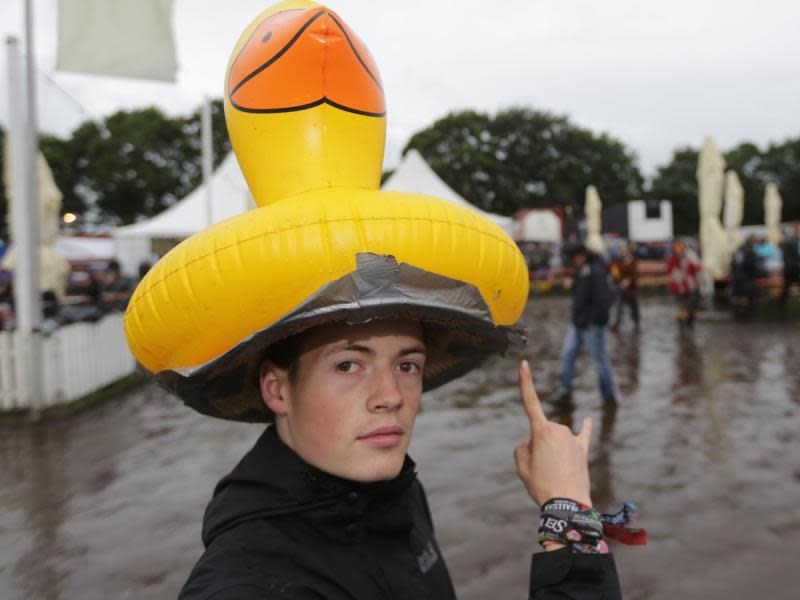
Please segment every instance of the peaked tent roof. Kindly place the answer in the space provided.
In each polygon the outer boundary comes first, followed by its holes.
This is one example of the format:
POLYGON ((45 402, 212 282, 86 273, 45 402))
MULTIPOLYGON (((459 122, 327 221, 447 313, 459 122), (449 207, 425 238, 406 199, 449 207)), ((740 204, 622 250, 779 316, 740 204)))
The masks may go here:
POLYGON ((385 182, 382 187, 383 190, 419 193, 439 197, 463 206, 471 208, 494 222, 511 236, 514 229, 514 223, 513 218, 484 211, 462 197, 446 184, 432 169, 416 149, 410 149, 395 171, 385 182))
MULTIPOLYGON (((116 228, 113 232, 113 237, 170 238, 186 238, 204 228, 208 225, 206 186, 202 184, 188 195, 167 209, 150 219, 130 225, 116 228)), ((212 222, 215 223, 244 212, 255 205, 250 192, 234 154, 230 152, 211 177, 212 201, 212 208, 211 212, 212 222)))

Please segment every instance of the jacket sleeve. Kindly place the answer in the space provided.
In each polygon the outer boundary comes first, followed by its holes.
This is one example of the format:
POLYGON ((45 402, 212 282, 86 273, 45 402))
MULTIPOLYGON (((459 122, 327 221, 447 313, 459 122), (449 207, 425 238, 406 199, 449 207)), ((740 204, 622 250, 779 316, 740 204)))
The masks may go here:
POLYGON ((567 547, 556 551, 537 553, 533 555, 531 567, 529 600, 621 600, 621 592, 614 560, 612 554, 592 555, 572 553, 567 547))

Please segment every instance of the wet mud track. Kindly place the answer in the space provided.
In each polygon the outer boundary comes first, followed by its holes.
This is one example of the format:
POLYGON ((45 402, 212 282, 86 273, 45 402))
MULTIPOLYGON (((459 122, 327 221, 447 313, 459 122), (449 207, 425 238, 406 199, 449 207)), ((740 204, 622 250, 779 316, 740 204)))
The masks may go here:
MULTIPOLYGON (((560 348, 566 328, 567 298, 532 299, 524 315, 531 334, 524 352, 492 360, 481 369, 425 397, 411 450, 428 493, 440 542, 461 599, 526 598, 530 555, 535 550, 536 510, 515 475, 512 450, 529 433, 517 392, 515 358, 529 358, 547 414, 563 423, 576 424, 589 415, 596 423, 590 460, 595 505, 612 510, 628 499, 640 506, 640 523, 648 529, 651 541, 646 548, 613 547, 626 599, 663 599, 796 598, 795 571, 800 548, 800 329, 777 324, 701 321, 689 336, 680 336, 672 322, 672 305, 661 299, 643 301, 643 329, 638 335, 627 324, 607 339, 621 400, 616 410, 603 410, 593 367, 586 353, 580 359, 572 405, 558 407, 549 400, 556 388, 560 348)), ((174 598, 201 551, 200 528, 202 514, 214 485, 256 440, 262 427, 202 418, 150 384, 90 412, 68 420, 0 430, 0 598, 62 600, 116 598, 174 598)))

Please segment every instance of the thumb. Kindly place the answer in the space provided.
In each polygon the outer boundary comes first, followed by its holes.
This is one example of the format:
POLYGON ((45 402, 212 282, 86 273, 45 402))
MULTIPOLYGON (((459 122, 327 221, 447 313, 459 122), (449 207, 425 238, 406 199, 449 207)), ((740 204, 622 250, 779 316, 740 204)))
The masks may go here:
POLYGON ((530 437, 529 439, 517 445, 514 451, 514 456, 518 474, 521 478, 526 479, 530 469, 530 437))
POLYGON ((577 435, 579 443, 588 456, 589 448, 591 443, 593 426, 592 420, 589 416, 583 419, 583 420, 581 429, 577 435))

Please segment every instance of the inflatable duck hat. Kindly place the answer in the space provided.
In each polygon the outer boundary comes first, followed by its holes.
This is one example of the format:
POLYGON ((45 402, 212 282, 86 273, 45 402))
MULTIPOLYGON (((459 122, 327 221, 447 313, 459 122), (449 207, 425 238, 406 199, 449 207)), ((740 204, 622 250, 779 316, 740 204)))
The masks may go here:
POLYGON ((428 390, 464 374, 493 352, 503 352, 521 333, 512 327, 521 314, 528 295, 528 275, 524 259, 512 240, 496 225, 476 211, 445 200, 418 194, 379 191, 386 123, 384 94, 378 69, 366 47, 335 12, 308 0, 287 0, 261 13, 244 32, 232 54, 225 81, 225 114, 232 145, 258 208, 206 228, 175 247, 150 270, 133 294, 125 318, 126 337, 137 360, 164 386, 201 413, 234 420, 269 421, 272 417, 258 393, 259 368, 268 345, 322 323, 340 321, 356 324, 382 318, 407 318, 422 321, 427 349, 424 386, 428 390))

